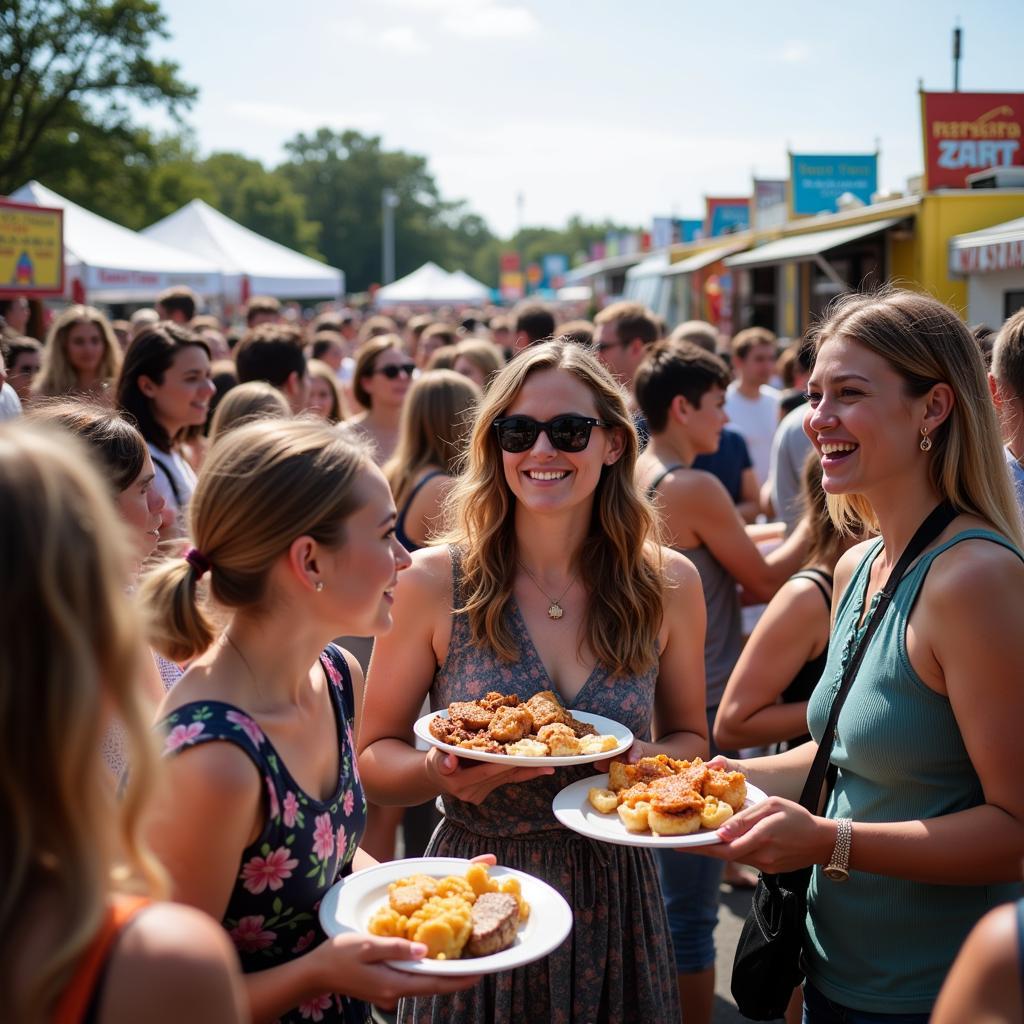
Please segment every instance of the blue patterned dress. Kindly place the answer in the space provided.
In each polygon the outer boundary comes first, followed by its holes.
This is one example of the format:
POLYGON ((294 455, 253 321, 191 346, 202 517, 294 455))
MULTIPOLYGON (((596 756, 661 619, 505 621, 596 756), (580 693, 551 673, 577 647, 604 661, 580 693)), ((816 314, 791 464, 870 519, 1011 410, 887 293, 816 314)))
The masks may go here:
MULTIPOLYGON (((341 747, 338 787, 325 802, 310 796, 300 788, 257 723, 238 707, 217 701, 197 701, 179 707, 163 721, 166 755, 208 742, 230 742, 242 749, 254 763, 265 782, 263 831, 241 855, 238 874, 222 922, 237 948, 244 973, 256 972, 290 961, 325 940, 316 915, 323 895, 338 879, 351 873, 351 862, 365 826, 366 804, 358 775, 353 740, 354 697, 348 665, 341 649, 332 644, 321 655, 320 662, 330 683, 329 691, 341 747)), ((370 1019, 367 1005, 329 992, 304 1002, 280 1018, 281 1024, 298 1024, 305 1021, 362 1024, 370 1019)))
MULTIPOLYGON (((545 881, 563 895, 573 910, 574 926, 569 938, 548 957, 519 969, 485 977, 477 987, 451 995, 402 1001, 398 1019, 406 1024, 663 1024, 679 1021, 677 986, 672 946, 652 851, 597 842, 563 828, 554 817, 551 800, 565 786, 594 774, 593 764, 556 769, 553 775, 497 788, 479 806, 444 796, 445 815, 426 853, 431 856, 469 857, 494 852, 498 864, 522 870, 545 881)), ((454 701, 479 699, 492 689, 526 699, 541 690, 555 690, 515 602, 511 603, 509 624, 520 649, 520 660, 510 664, 472 642, 467 615, 454 614, 447 660, 436 672, 429 698, 435 711, 454 701)), ((638 739, 649 741, 657 667, 635 677, 615 677, 607 667, 597 665, 568 709, 599 714, 627 725, 638 739)), ((459 605, 458 551, 452 548, 455 605, 459 605)))

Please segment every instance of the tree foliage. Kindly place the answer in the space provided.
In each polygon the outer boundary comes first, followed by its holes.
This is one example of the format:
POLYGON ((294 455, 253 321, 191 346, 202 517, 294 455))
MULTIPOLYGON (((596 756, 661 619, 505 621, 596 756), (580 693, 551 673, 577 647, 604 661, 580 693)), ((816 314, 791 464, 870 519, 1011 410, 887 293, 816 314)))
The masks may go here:
POLYGON ((179 79, 177 63, 154 60, 148 51, 154 39, 167 37, 166 18, 155 0, 5 0, 0 7, 0 185, 0 193, 9 192, 50 165, 42 162, 48 150, 76 147, 92 129, 111 136, 115 144, 146 145, 133 126, 126 104, 129 100, 164 106, 175 117, 196 98, 196 90, 179 79))

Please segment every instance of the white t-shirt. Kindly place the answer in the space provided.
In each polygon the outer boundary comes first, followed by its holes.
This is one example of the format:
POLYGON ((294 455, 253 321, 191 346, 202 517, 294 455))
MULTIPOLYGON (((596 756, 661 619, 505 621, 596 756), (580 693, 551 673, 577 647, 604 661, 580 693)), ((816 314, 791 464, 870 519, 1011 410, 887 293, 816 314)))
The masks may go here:
POLYGON ((758 398, 751 400, 739 392, 737 383, 733 382, 727 389, 725 407, 731 424, 745 439, 760 486, 768 478, 772 440, 778 423, 779 391, 766 385, 761 386, 758 398))
POLYGON ((147 443, 155 471, 155 486, 164 499, 167 506, 178 513, 179 526, 183 526, 183 515, 196 484, 197 478, 195 472, 178 451, 166 452, 151 443, 147 443))
POLYGON ((1014 486, 1015 494, 1019 506, 1024 514, 1024 468, 1013 454, 1008 446, 1004 446, 1004 452, 1014 486))
POLYGON ((4 383, 0 389, 0 421, 16 418, 22 413, 22 407, 17 393, 10 384, 4 383))

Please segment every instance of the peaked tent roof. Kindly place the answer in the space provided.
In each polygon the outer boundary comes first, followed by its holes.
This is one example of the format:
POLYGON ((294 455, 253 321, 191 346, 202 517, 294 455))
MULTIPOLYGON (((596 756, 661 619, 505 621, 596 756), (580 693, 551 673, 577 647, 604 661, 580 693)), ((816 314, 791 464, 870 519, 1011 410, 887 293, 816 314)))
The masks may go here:
POLYGON ((208 260, 149 238, 91 212, 33 180, 11 194, 11 200, 39 206, 62 208, 64 213, 64 248, 70 289, 72 280, 79 280, 84 288, 87 301, 104 302, 152 301, 164 288, 185 284, 203 296, 218 295, 221 290, 221 278, 218 268, 208 260))
POLYGON ((344 292, 344 273, 339 270, 268 239, 232 220, 200 199, 196 199, 142 231, 146 237, 186 250, 212 262, 222 271, 228 296, 237 300, 242 290, 242 278, 247 277, 251 294, 267 294, 286 299, 337 298, 344 292))
POLYGON ((456 303, 480 301, 490 296, 490 289, 461 272, 452 275, 430 260, 414 272, 377 290, 374 301, 378 304, 411 303, 456 303))

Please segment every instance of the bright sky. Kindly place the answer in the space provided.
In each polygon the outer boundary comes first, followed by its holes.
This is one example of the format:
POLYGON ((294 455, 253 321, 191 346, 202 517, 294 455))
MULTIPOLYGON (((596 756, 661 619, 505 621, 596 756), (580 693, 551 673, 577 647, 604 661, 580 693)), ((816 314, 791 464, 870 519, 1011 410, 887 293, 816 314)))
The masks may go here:
POLYGON ((517 196, 521 194, 523 223, 562 226, 571 214, 647 226, 656 215, 703 216, 703 195, 749 195, 751 176, 786 176, 786 153, 864 153, 880 146, 880 187, 903 190, 907 177, 922 170, 918 81, 935 92, 952 88, 951 31, 958 18, 963 30, 962 90, 1024 91, 1020 50, 1024 32, 1022 0, 860 0, 856 3, 659 0, 293 0, 163 0, 173 38, 158 48, 180 63, 184 79, 200 87, 200 99, 188 116, 202 151, 237 150, 272 165, 282 159, 285 140, 323 125, 381 135, 384 145, 425 155, 445 199, 465 199, 499 234, 511 234, 519 223, 517 196))

